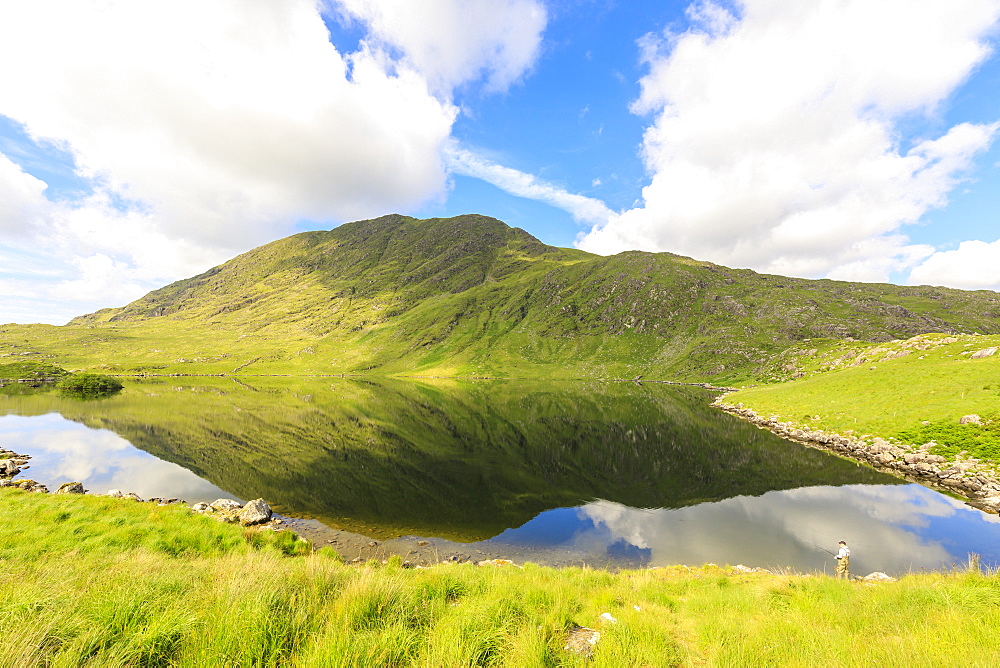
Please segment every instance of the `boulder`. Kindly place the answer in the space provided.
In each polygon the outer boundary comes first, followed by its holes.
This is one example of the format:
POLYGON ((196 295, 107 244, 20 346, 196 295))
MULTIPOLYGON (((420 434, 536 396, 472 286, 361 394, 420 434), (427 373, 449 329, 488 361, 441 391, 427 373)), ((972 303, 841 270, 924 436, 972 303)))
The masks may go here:
POLYGON ((875 572, 857 579, 867 582, 895 582, 898 580, 882 572, 875 572))
POLYGON ((270 520, 272 513, 271 509, 265 501, 259 498, 251 501, 244 505, 238 516, 238 520, 243 526, 247 526, 264 523, 270 520))
POLYGON ((81 482, 69 482, 63 484, 57 489, 56 494, 85 494, 86 492, 81 482))
POLYGON ((977 359, 989 357, 997 353, 998 347, 990 347, 985 349, 984 349, 973 352, 970 357, 973 359, 977 359))
POLYGON ((976 414, 971 414, 963 416, 959 419, 959 424, 965 425, 966 424, 982 425, 982 420, 980 416, 976 414))
POLYGON ((235 510, 244 507, 240 503, 232 499, 219 499, 209 504, 213 510, 235 510))

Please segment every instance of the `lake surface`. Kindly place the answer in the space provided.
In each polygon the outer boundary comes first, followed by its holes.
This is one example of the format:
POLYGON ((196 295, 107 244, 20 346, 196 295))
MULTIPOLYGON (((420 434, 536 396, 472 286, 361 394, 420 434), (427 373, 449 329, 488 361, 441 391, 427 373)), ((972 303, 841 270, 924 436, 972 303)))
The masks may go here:
POLYGON ((34 391, 18 386, 0 388, 0 445, 34 456, 24 475, 56 488, 62 482, 81 481, 94 494, 115 488, 149 497, 179 497, 189 502, 262 497, 287 518, 309 518, 292 524, 319 543, 329 542, 348 556, 399 554, 476 559, 496 556, 556 565, 585 564, 604 567, 718 563, 830 572, 837 540, 846 539, 852 547, 852 571, 859 574, 945 568, 965 563, 969 553, 980 554, 987 565, 1000 566, 1000 520, 956 500, 829 454, 788 442, 708 406, 712 396, 702 389, 651 383, 485 381, 481 382, 270 378, 176 378, 132 382, 117 396, 88 402, 65 398, 50 390, 34 391))

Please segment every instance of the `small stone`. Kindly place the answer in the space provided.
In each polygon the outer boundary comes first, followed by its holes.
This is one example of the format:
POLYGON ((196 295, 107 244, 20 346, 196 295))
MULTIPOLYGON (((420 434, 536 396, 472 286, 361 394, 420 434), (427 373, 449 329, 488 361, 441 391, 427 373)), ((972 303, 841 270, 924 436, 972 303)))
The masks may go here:
POLYGON ((598 618, 603 622, 611 623, 616 625, 619 621, 609 613, 604 611, 598 618))
POLYGON ((192 511, 203 512, 211 508, 207 503, 200 502, 193 505, 192 507, 192 511))
POLYGON ((235 510, 244 507, 239 502, 232 499, 218 499, 209 504, 213 510, 235 510))

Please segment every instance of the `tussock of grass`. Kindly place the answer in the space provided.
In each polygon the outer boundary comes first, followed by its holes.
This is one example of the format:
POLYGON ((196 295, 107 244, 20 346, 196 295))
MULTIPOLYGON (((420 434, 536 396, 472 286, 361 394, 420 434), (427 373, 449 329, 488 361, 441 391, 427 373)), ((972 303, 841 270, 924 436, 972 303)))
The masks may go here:
POLYGON ((581 569, 556 570, 527 564, 523 569, 448 565, 408 571, 397 563, 348 566, 319 553, 291 559, 273 545, 254 545, 239 527, 202 522, 175 509, 123 503, 113 510, 100 499, 36 495, 4 489, 0 496, 0 539, 4 546, 0 578, 0 655, 5 665, 455 666, 460 665, 556 666, 819 665, 998 665, 1000 650, 994 641, 1000 623, 1000 577, 975 571, 913 575, 896 582, 872 586, 815 575, 738 573, 726 567, 670 568, 614 573, 581 569), (568 631, 576 625, 598 628, 602 636, 590 661, 562 650, 568 631), (190 549, 175 551, 159 549, 154 528, 180 531, 190 549), (75 519, 95 520, 88 549, 78 549, 75 519), (106 541, 128 526, 139 538, 127 546, 106 541), (21 532, 28 509, 36 513, 34 523, 48 531, 21 532), (100 522, 98 508, 116 514, 124 523, 100 522), (599 622, 607 611, 618 623, 599 622), (132 524, 151 524, 145 535, 132 524))

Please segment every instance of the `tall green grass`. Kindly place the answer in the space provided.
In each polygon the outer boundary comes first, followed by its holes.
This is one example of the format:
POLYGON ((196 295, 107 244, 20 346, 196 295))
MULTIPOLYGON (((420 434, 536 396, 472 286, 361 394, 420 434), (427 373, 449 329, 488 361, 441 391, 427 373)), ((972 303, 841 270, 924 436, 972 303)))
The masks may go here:
POLYGON ((347 567, 324 550, 299 557, 268 540, 250 541, 244 529, 184 515, 182 510, 107 499, 49 496, 2 489, 0 501, 0 666, 676 666, 813 665, 985 666, 1000 665, 1000 577, 976 571, 913 575, 894 583, 868 585, 815 575, 740 573, 726 567, 668 568, 614 573, 576 568, 561 570, 533 566, 496 568, 454 564, 415 570, 404 569, 398 560, 347 567), (563 650, 569 630, 578 625, 599 629, 601 637, 590 660, 563 650), (177 532, 186 549, 164 549, 161 530, 177 532), (618 622, 600 622, 605 611, 618 622), (120 541, 123 530, 135 539, 120 541))

